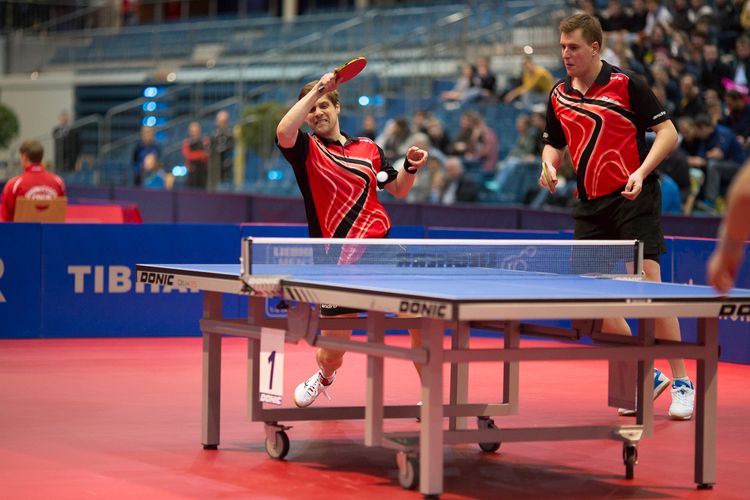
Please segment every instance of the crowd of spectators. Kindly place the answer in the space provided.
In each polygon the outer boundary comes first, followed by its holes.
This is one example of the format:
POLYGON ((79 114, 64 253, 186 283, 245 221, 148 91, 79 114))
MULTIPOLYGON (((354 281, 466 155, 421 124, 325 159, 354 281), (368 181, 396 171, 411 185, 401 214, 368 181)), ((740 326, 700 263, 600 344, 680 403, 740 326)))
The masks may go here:
MULTIPOLYGON (((609 0, 605 3, 582 0, 576 6, 580 10, 598 17, 606 34, 602 58, 611 64, 644 76, 680 130, 680 145, 658 169, 664 188, 664 211, 691 213, 696 210, 711 214, 723 212, 724 198, 728 185, 748 155, 750 128, 750 2, 746 0, 718 0, 711 2, 696 0, 633 0, 629 2, 609 0)), ((543 128, 543 113, 537 127, 531 126, 531 117, 544 111, 544 104, 555 80, 547 69, 535 63, 531 55, 523 59, 521 75, 502 90, 488 90, 480 76, 479 66, 488 67, 486 58, 476 65, 466 63, 453 89, 440 95, 445 110, 462 109, 468 102, 479 102, 479 108, 512 103, 525 112, 517 120, 518 144, 494 166, 485 163, 481 170, 486 174, 495 171, 497 176, 488 184, 498 191, 525 190, 511 198, 516 201, 570 205, 575 194, 574 182, 553 197, 546 194, 535 199, 528 186, 517 186, 522 170, 538 163, 539 146, 533 147, 543 128)), ((466 161, 473 161, 472 155, 462 153, 460 138, 468 137, 465 114, 453 148, 466 161)), ((471 125, 475 135, 481 126, 471 125)))
MULTIPOLYGON (((600 18, 606 36, 602 56, 610 64, 642 74, 679 128, 681 144, 657 170, 665 187, 665 209, 689 213, 695 210, 720 214, 727 186, 748 155, 750 144, 750 0, 716 0, 712 2, 693 0, 609 0, 605 3, 580 0, 575 7, 600 18)), ((424 180, 420 179, 410 201, 447 203, 485 201, 508 201, 522 203, 571 205, 575 198, 575 181, 552 197, 547 193, 538 193, 533 180, 537 179, 546 100, 556 78, 530 54, 522 58, 519 74, 504 81, 501 89, 492 70, 492 57, 484 56, 465 63, 453 87, 439 94, 435 108, 417 111, 412 117, 399 116, 378 124, 376 117, 367 115, 358 134, 374 139, 392 162, 405 155, 406 145, 422 142, 433 153, 424 180), (511 106, 517 119, 515 132, 502 129, 488 110, 511 106), (500 146, 502 135, 511 133, 518 140, 502 158, 500 146), (457 179, 462 179, 462 189, 457 189, 457 179), (460 119, 447 120, 454 112, 460 119)), ((190 187, 213 189, 219 183, 232 182, 232 136, 217 119, 217 134, 210 138, 197 131, 183 145, 190 187), (217 165, 206 172, 206 162, 217 165)), ((145 157, 153 153, 158 167, 161 152, 152 146, 142 150, 140 144, 133 153, 133 179, 137 185, 144 185, 145 157)), ((60 141, 70 133, 63 122, 54 135, 60 141)), ((569 180, 574 177, 569 165, 560 172, 569 180)), ((63 170, 71 168, 62 159, 63 170)))

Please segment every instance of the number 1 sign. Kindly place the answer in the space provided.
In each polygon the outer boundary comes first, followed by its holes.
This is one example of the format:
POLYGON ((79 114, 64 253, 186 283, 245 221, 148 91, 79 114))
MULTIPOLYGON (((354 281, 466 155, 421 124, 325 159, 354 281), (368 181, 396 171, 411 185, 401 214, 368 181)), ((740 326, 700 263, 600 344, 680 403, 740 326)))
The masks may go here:
POLYGON ((283 393, 284 353, 284 345, 285 331, 283 330, 268 328, 261 328, 260 357, 260 367, 259 394, 260 402, 281 405, 283 393))

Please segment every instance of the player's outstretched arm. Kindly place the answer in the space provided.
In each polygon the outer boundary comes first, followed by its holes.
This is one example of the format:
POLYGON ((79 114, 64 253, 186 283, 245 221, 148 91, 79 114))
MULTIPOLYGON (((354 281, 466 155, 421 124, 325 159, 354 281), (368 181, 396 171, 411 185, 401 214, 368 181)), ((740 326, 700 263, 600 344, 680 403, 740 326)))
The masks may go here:
POLYGON ((737 275, 743 260, 745 248, 745 242, 750 236, 750 186, 750 161, 747 161, 741 170, 735 177, 729 189, 727 211, 719 233, 717 246, 710 258, 707 267, 707 282, 720 292, 726 292, 735 285, 737 275))
POLYGON ((318 83, 312 87, 314 88, 295 103, 284 116, 279 123, 277 127, 277 139, 280 146, 284 148, 290 148, 295 144, 299 130, 305 122, 308 113, 319 98, 332 91, 337 87, 336 80, 333 73, 329 72, 322 76, 318 83), (321 84, 323 88, 322 92, 317 90, 321 84))
POLYGON ((398 198, 402 198, 406 197, 412 186, 415 180, 415 176, 420 168, 425 165, 428 157, 428 152, 415 146, 411 146, 407 152, 404 167, 399 173, 395 180, 385 186, 385 189, 394 196, 398 198))

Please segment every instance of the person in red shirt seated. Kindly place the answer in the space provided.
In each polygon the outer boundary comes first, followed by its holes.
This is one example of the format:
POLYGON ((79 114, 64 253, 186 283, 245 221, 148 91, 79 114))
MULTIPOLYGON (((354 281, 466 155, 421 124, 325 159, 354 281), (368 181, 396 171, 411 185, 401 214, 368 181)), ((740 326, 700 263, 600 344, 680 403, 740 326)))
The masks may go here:
POLYGON ((23 197, 30 199, 45 200, 65 196, 65 186, 63 181, 59 176, 47 171, 41 163, 44 152, 43 146, 37 140, 25 140, 19 148, 20 161, 24 171, 21 175, 11 178, 4 186, 0 200, 0 221, 13 221, 16 205, 16 198, 23 197))

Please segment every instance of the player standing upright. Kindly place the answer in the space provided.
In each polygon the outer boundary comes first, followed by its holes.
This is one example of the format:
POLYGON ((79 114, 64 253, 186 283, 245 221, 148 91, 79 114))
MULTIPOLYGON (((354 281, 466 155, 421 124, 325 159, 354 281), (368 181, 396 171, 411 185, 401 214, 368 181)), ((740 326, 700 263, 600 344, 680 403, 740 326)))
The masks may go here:
MULTIPOLYGON (((562 20, 560 24, 560 44, 567 77, 556 84, 551 92, 548 106, 542 158, 549 166, 552 184, 557 182, 556 169, 562 161, 565 147, 569 149, 576 172, 579 203, 574 213, 576 239, 638 239, 644 242, 644 272, 646 281, 661 281, 660 254, 666 251, 661 224, 661 193, 657 177, 651 173, 677 144, 677 133, 674 126, 643 78, 631 72, 619 69, 600 59, 602 44, 602 28, 597 18, 585 14, 575 14, 562 20), (646 147, 645 133, 649 128, 657 134, 650 150, 646 147)), ((694 405, 694 386, 687 376, 683 359, 669 360, 674 380, 671 388, 672 400, 668 414, 675 419, 690 419, 694 405)), ((681 334, 677 318, 661 318, 656 320, 656 336, 661 339, 680 340, 681 334)), ((604 331, 630 336, 630 329, 623 318, 609 318, 604 321, 604 331)), ((659 371, 655 370, 654 397, 658 396, 669 384, 669 379, 659 371)), ((634 411, 621 408, 620 415, 632 415, 634 411)), ((540 175, 539 185, 548 186, 544 175, 540 175)))
MULTIPOLYGON (((277 125, 277 143, 282 153, 292 166, 304 200, 310 237, 383 238, 388 236, 391 222, 384 208, 377 198, 377 187, 381 187, 397 197, 404 198, 413 185, 416 171, 425 164, 428 155, 426 151, 413 146, 408 150, 403 170, 397 172, 385 158, 382 149, 370 139, 351 137, 341 132, 339 125, 340 104, 335 73, 324 74, 319 81, 310 82, 303 87, 296 102, 277 125), (306 123, 313 133, 306 133, 299 129, 306 123)), ((343 362, 343 352, 319 348, 316 354, 319 370, 307 380, 297 386, 294 396, 295 404, 301 408, 312 404, 322 390, 333 382, 337 370, 343 362)), ((322 316, 350 316, 357 313, 347 309, 329 305, 322 308, 322 316)), ((320 332, 323 336, 350 338, 351 330, 329 330, 320 332)), ((411 331, 412 346, 422 345, 419 331, 411 331)))

